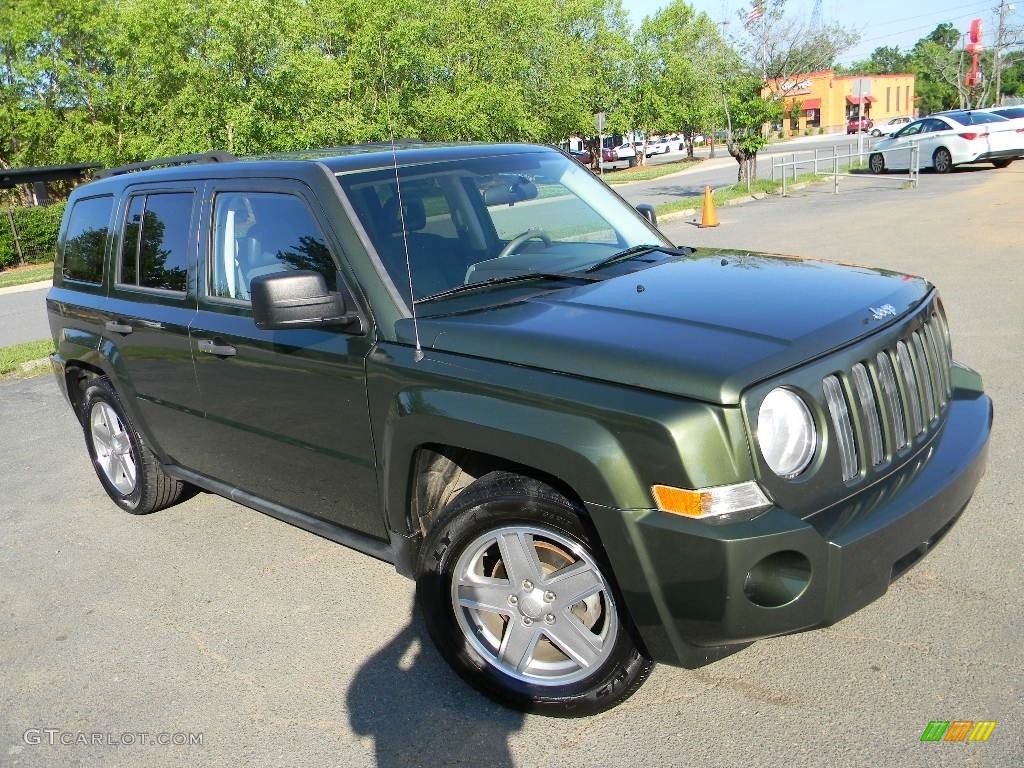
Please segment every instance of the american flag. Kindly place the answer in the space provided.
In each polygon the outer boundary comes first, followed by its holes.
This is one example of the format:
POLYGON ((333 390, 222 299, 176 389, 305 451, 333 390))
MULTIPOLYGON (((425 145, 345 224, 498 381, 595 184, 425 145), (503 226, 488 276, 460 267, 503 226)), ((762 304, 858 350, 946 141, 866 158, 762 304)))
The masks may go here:
POLYGON ((749 27, 764 17, 765 12, 763 0, 761 0, 754 4, 748 14, 744 23, 744 27, 749 27))

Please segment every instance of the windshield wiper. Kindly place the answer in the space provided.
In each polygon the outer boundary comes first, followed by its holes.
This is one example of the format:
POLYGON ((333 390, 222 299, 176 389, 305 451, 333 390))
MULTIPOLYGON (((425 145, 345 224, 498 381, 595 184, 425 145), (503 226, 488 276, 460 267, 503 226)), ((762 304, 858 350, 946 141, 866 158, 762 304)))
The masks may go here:
POLYGON ((459 285, 415 300, 416 304, 427 302, 483 288, 537 279, 558 280, 580 280, 588 282, 597 282, 607 278, 589 275, 584 272, 530 272, 515 275, 492 278, 486 280, 459 285))
POLYGON ((593 272, 611 264, 656 252, 677 256, 687 256, 695 252, 690 247, 678 248, 653 244, 641 244, 616 253, 583 270, 584 274, 593 272))

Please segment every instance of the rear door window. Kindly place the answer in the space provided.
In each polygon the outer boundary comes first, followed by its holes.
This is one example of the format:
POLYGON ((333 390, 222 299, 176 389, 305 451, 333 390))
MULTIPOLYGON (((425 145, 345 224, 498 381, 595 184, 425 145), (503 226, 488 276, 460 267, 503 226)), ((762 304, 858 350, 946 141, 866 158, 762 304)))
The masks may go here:
POLYGON ((194 194, 190 192, 139 194, 130 199, 125 223, 118 283, 126 285, 185 293, 189 261, 188 248, 194 194))

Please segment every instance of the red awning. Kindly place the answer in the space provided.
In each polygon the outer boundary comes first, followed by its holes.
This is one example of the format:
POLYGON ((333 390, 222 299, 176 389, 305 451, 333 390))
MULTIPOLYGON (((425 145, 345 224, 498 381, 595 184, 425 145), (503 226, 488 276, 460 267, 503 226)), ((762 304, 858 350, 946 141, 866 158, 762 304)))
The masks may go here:
POLYGON ((873 103, 876 99, 874 96, 868 95, 861 97, 854 96, 849 94, 846 98, 847 102, 852 105, 864 104, 873 103))
POLYGON ((814 99, 807 99, 802 102, 802 109, 806 111, 807 110, 813 110, 820 109, 821 105, 821 98, 816 98, 814 99))

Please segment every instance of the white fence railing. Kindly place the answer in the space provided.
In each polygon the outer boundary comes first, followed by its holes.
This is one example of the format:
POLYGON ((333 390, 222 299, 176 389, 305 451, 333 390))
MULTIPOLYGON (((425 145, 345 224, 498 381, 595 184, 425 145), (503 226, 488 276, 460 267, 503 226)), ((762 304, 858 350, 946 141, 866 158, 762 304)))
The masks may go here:
POLYGON ((839 145, 832 145, 831 151, 818 148, 799 152, 772 154, 771 181, 782 180, 782 195, 787 195, 787 182, 794 181, 801 173, 811 173, 821 176, 831 176, 833 180, 833 192, 838 194, 840 177, 863 180, 868 178, 879 181, 909 182, 911 188, 916 189, 919 181, 920 151, 919 143, 913 142, 910 146, 910 156, 909 167, 905 173, 892 174, 886 173, 864 173, 870 170, 870 159, 873 154, 884 156, 893 152, 906 153, 906 148, 883 150, 871 149, 860 151, 852 144, 841 154, 839 145), (864 169, 858 171, 855 164, 864 169))

